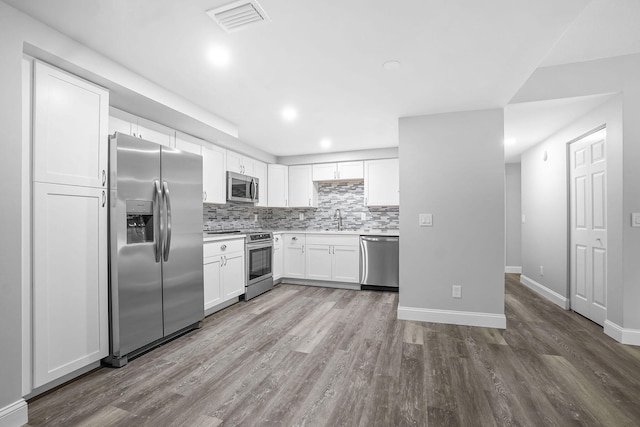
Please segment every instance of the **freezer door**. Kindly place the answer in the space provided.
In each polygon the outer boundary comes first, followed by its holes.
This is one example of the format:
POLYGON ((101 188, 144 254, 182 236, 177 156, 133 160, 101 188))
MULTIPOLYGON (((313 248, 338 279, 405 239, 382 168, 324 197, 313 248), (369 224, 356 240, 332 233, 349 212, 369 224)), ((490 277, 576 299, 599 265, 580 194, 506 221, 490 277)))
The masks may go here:
POLYGON ((157 189, 160 183, 160 146, 126 135, 117 134, 110 138, 110 207, 109 216, 110 238, 110 305, 111 327, 111 354, 120 357, 163 337, 162 277, 161 264, 158 254, 158 245, 161 234, 158 209, 160 205, 157 189))
POLYGON ((164 289, 163 294, 164 318, 164 334, 168 335, 204 319, 203 256, 203 244, 202 231, 203 227, 202 206, 202 157, 163 146, 161 158, 163 201, 162 211, 166 229, 162 253, 164 289))

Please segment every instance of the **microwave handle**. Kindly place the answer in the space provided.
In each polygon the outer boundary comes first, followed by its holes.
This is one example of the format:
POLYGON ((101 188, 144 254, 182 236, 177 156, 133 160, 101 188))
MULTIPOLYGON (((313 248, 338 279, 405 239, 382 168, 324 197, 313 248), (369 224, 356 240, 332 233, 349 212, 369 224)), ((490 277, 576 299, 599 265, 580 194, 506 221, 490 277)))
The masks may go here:
POLYGON ((250 190, 249 188, 250 196, 250 197, 252 201, 255 201, 256 191, 255 192, 256 186, 255 181, 252 177, 250 184, 250 190))

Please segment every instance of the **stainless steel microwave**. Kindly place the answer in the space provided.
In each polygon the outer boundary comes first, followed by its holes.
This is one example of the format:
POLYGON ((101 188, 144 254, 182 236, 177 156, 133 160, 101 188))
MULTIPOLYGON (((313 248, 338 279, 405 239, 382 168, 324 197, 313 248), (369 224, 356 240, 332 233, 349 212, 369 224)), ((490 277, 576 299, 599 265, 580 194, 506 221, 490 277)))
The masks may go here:
POLYGON ((257 203, 259 200, 259 179, 257 178, 228 171, 227 174, 227 200, 230 201, 240 202, 257 203))

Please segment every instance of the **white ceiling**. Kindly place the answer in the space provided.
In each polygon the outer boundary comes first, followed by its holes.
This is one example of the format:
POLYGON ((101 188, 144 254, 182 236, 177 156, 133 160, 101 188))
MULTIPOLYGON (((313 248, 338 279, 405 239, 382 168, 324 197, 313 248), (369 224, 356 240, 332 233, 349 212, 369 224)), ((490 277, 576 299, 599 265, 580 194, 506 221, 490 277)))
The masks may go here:
MULTIPOLYGON (((231 0, 55 0, 3 0, 152 81, 238 125, 240 140, 279 157, 324 152, 319 140, 330 137, 334 144, 327 149, 334 152, 398 146, 398 117, 461 110, 503 107, 540 63, 559 63, 572 56, 583 39, 591 49, 580 58, 607 53, 609 44, 620 40, 612 36, 592 39, 590 22, 598 20, 610 3, 613 16, 637 17, 634 0, 596 0, 586 9, 590 15, 576 19, 589 0, 509 0, 482 2, 475 0, 348 0, 311 1, 259 0, 272 20, 231 34, 223 32, 204 12, 231 0), (225 69, 214 68, 205 56, 212 45, 224 45, 231 51, 231 64, 225 69), (284 122, 279 114, 287 103, 296 107, 299 116, 293 123, 284 122), (391 59, 402 62, 399 70, 383 70, 382 63, 391 59)), ((636 43, 624 43, 623 53, 640 50, 636 43)), ((632 34, 625 30, 624 37, 640 40, 638 29, 632 34)))

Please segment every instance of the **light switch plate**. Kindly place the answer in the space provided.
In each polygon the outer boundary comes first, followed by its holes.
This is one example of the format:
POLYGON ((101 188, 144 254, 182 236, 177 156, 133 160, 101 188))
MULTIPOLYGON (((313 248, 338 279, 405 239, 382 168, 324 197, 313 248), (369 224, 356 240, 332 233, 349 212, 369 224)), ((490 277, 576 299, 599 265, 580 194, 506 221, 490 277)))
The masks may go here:
POLYGON ((631 213, 632 222, 631 226, 634 227, 640 227, 640 213, 635 212, 637 213, 631 213))
POLYGON ((363 212, 361 214, 361 220, 364 221, 366 220, 366 214, 367 213, 363 212))
POLYGON ((301 220, 301 221, 305 219, 304 214, 305 213, 301 212, 299 214, 299 220, 301 220))
POLYGON ((433 215, 424 213, 423 214, 419 214, 419 226, 424 227, 431 227, 433 224, 433 215))

